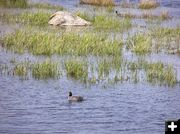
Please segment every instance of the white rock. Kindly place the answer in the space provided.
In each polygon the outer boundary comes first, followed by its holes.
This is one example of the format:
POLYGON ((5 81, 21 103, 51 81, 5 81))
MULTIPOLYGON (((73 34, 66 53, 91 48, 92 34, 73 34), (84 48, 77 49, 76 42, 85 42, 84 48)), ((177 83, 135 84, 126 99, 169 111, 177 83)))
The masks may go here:
POLYGON ((82 26, 91 25, 91 23, 83 19, 78 16, 74 15, 71 13, 64 11, 59 11, 55 13, 50 17, 50 21, 48 22, 50 25, 61 26, 82 26))

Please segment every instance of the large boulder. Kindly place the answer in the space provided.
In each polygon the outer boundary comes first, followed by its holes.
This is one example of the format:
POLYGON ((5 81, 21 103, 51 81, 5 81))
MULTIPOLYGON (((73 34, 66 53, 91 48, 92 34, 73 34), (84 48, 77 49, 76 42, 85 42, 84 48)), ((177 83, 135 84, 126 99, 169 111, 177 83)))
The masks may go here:
POLYGON ((50 17, 50 21, 48 23, 52 25, 59 26, 82 26, 91 25, 91 23, 75 15, 74 15, 71 13, 64 11, 59 11, 55 13, 50 17))

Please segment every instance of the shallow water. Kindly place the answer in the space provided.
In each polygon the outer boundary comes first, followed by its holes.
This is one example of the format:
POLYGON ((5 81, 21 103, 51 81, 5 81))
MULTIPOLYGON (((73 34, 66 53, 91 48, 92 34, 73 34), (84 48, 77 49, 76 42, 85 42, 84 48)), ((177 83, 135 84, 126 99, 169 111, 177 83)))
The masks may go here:
MULTIPOLYGON (((1 75, 0 73, 0 133, 9 134, 22 134, 26 133, 47 134, 52 133, 93 134, 132 134, 136 133, 139 134, 164 134, 165 128, 165 120, 172 119, 176 119, 180 118, 180 84, 175 87, 155 86, 145 83, 133 84, 128 82, 120 83, 113 85, 95 85, 88 88, 77 81, 69 80, 65 77, 58 80, 35 80, 31 78, 23 81, 16 77, 1 75), (68 103, 67 96, 69 89, 76 95, 82 95, 85 99, 85 101, 81 103, 68 103)), ((18 55, 4 50, 0 47, 0 64, 5 64, 9 63, 11 59, 15 57, 19 61, 24 61, 25 59, 29 59, 33 61, 40 60, 44 60, 43 56, 36 57, 29 54, 18 55)), ((176 56, 160 54, 155 54, 145 58, 151 61, 158 61, 160 60, 165 63, 171 63, 177 70, 178 79, 180 79, 180 57, 176 56)), ((75 10, 79 8, 77 0, 44 0, 56 4, 62 5, 71 10, 75 10)), ((162 2, 162 8, 170 9, 176 16, 180 17, 179 10, 179 1, 175 0, 170 2, 167 0, 162 2)), ((1 36, 11 31, 13 26, 5 25, 0 23, 1 36)), ((126 54, 126 59, 132 59, 131 54, 126 54)), ((57 60, 61 60, 58 56, 53 58, 57 60)))

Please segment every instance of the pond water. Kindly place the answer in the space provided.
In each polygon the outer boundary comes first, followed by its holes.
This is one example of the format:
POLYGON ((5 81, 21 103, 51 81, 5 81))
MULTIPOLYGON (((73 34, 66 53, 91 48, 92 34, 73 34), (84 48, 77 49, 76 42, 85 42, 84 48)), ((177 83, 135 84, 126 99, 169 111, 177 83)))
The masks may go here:
MULTIPOLYGON (((31 133, 42 134, 66 133, 75 134, 128 134, 164 134, 165 128, 165 120, 180 118, 180 85, 176 85, 175 87, 157 86, 146 83, 133 84, 128 82, 119 83, 114 85, 94 85, 89 87, 85 86, 77 81, 70 80, 65 77, 58 80, 37 80, 30 78, 27 80, 20 80, 19 78, 0 74, 0 133, 5 134, 27 134, 31 133), (85 101, 81 103, 69 103, 67 99, 68 91, 71 90, 74 95, 80 95, 84 97, 85 101)), ((27 54, 20 55, 12 53, 1 48, 0 49, 0 63, 9 63, 10 60, 15 57, 20 61, 25 59, 38 60, 44 59, 44 57, 38 57, 27 54)), ((173 64, 177 71, 177 76, 180 80, 180 56, 161 55, 157 54, 146 58, 151 61, 161 60, 163 62, 173 64)), ((180 17, 180 2, 177 0, 164 0, 162 3, 162 8, 166 8, 174 12, 175 16, 180 17)), ((76 10, 79 6, 77 0, 44 0, 47 2, 64 6, 70 10, 76 10)), ((0 35, 2 36, 7 32, 11 32, 13 26, 2 24, 0 27, 1 32, 0 35)), ((131 56, 126 55, 128 59, 131 56)))

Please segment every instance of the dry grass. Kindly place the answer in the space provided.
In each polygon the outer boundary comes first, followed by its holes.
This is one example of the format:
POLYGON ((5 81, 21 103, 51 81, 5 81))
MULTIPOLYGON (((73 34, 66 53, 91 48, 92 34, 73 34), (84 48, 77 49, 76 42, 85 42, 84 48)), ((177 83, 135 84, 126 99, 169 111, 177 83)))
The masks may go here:
POLYGON ((155 8, 159 6, 159 3, 155 0, 140 0, 139 7, 139 8, 144 9, 148 9, 155 8))
POLYGON ((80 3, 83 4, 88 4, 100 6, 114 6, 115 4, 113 0, 80 0, 80 3))

